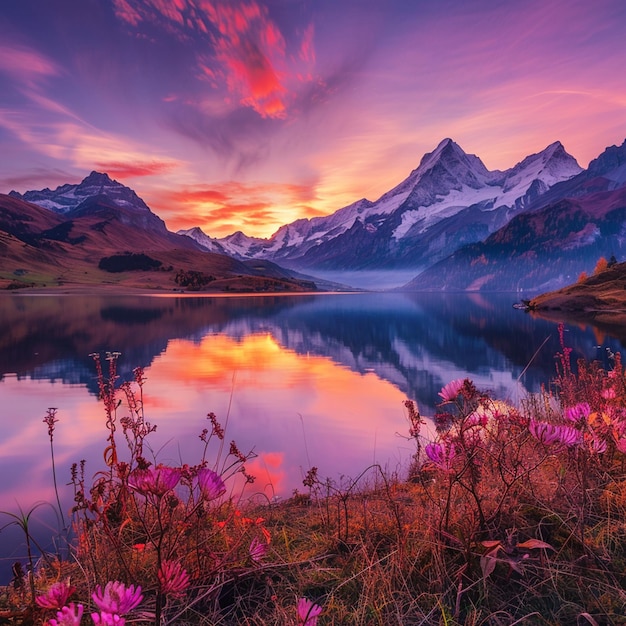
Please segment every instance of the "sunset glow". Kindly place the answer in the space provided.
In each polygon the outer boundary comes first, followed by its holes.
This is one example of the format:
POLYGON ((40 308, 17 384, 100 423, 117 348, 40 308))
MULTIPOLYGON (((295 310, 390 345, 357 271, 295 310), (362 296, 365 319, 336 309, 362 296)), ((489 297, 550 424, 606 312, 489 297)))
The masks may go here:
POLYGON ((506 169, 558 139, 584 168, 609 145, 621 144, 626 136, 625 30, 626 4, 621 0, 532 0, 523 3, 402 1, 288 2, 281 0, 119 0, 104 3, 75 0, 58 4, 26 0, 4 4, 0 12, 0 194, 80 182, 91 170, 106 171, 111 177, 133 188, 172 230, 200 226, 210 236, 223 236, 238 230, 264 238, 294 219, 329 214, 364 197, 374 200, 404 179, 443 138, 452 137, 466 152, 478 155, 490 169, 506 169))
MULTIPOLYGON (((197 435, 207 426, 206 413, 214 412, 226 431, 226 452, 232 439, 245 451, 254 450, 256 457, 245 467, 256 479, 253 492, 285 497, 298 487, 310 464, 317 465, 325 475, 348 475, 374 461, 405 460, 412 452, 411 444, 396 435, 407 427, 402 391, 372 374, 360 375, 324 357, 300 355, 283 347, 269 334, 248 335, 240 340, 210 333, 199 341, 171 340, 166 350, 146 371, 145 400, 146 419, 158 427, 150 439, 149 460, 175 465, 184 462, 196 463, 204 448, 197 435)), ((54 496, 52 483, 48 480, 50 467, 49 446, 43 416, 52 397, 59 408, 55 434, 55 454, 57 466, 65 481, 72 463, 87 457, 89 475, 98 470, 107 436, 103 404, 85 390, 80 396, 71 386, 8 377, 3 384, 3 399, 14 408, 0 426, 0 453, 7 473, 11 473, 15 491, 1 493, 5 500, 16 498, 22 507, 54 496), (18 418, 22 413, 31 416, 27 423, 18 418), (27 495, 22 487, 29 484, 27 495)), ((217 447, 210 448, 211 463, 216 459, 217 447)), ((118 419, 127 412, 123 405, 118 412, 118 419)), ((224 464, 225 451, 219 463, 224 464)))

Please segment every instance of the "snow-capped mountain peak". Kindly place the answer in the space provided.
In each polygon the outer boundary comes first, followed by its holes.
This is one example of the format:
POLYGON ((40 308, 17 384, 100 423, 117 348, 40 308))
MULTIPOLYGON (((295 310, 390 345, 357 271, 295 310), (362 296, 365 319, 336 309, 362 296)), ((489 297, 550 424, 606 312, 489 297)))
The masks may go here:
MULTIPOLYGON (((522 211, 555 183, 571 178, 582 170, 573 158, 567 154, 560 142, 555 142, 539 153, 529 156, 507 171, 489 171, 478 156, 466 153, 451 138, 446 138, 431 152, 423 156, 418 167, 403 181, 375 201, 363 199, 340 209, 329 216, 298 220, 279 228, 270 239, 251 238, 240 232, 218 240, 228 253, 241 259, 260 258, 300 268, 331 267, 339 266, 354 269, 375 264, 421 265, 425 260, 418 255, 408 253, 416 244, 422 255, 431 253, 433 244, 422 246, 416 240, 430 237, 429 232, 454 218, 464 233, 458 239, 464 243, 481 240, 515 214, 522 211), (465 216, 469 210, 479 226, 469 228, 465 216), (398 248, 407 249, 406 256, 399 252, 398 248)), ((437 244, 443 250, 448 251, 448 247, 437 244)))
POLYGON ((27 191, 23 195, 13 191, 9 195, 31 202, 60 214, 66 214, 75 209, 86 200, 98 196, 104 196, 114 201, 116 205, 133 211, 150 212, 150 210, 144 201, 131 189, 112 179, 105 173, 93 171, 77 185, 67 184, 57 187, 54 191, 47 188, 39 191, 27 191))

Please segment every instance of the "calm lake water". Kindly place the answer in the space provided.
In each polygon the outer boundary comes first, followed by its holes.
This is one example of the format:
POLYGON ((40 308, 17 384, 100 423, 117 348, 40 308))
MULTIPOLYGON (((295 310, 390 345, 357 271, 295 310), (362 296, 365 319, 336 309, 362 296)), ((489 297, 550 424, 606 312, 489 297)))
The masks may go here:
MULTIPOLYGON (((372 293, 254 297, 42 296, 5 295, 0 300, 0 511, 27 511, 39 501, 55 502, 47 428, 42 421, 48 407, 58 407, 54 446, 63 507, 70 508, 69 469, 72 463, 86 458, 88 477, 101 468, 106 436, 103 408, 98 400, 92 352, 119 351, 120 378, 131 380, 133 367, 145 367, 145 417, 159 428, 150 436, 152 460, 164 463, 197 463, 203 450, 198 434, 207 426, 206 413, 214 412, 243 452, 253 449, 257 456, 246 468, 258 478, 246 493, 275 498, 289 497, 295 488, 304 491, 301 480, 309 467, 318 466, 321 477, 354 477, 372 463, 379 463, 390 472, 404 472, 414 449, 404 437, 408 428, 403 402, 408 398, 416 401, 423 416, 433 414, 441 387, 451 380, 467 376, 496 397, 516 402, 554 377, 558 337, 556 323, 538 320, 512 308, 515 295, 458 295, 372 293)), ((606 361, 607 349, 622 351, 621 342, 589 327, 567 326, 567 342, 577 356, 606 361)), ((25 548, 17 529, 10 527, 0 533, 0 583, 6 582, 11 563, 24 558, 25 548)), ((32 517, 42 542, 56 523, 51 506, 44 506, 32 517)), ((0 527, 11 519, 1 515, 0 527)))

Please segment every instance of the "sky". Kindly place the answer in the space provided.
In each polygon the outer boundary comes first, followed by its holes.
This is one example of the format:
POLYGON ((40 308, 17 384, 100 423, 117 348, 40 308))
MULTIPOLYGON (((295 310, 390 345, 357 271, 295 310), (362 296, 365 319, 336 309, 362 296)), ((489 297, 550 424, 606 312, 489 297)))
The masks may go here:
POLYGON ((620 0, 294 0, 0 0, 0 194, 77 183, 95 169, 134 189, 173 231, 198 225, 212 238, 239 231, 264 238, 296 219, 327 215, 364 197, 373 201, 400 182, 447 136, 469 153, 478 155, 489 169, 506 169, 558 140, 583 168, 609 145, 620 145, 626 137, 626 2, 620 0))

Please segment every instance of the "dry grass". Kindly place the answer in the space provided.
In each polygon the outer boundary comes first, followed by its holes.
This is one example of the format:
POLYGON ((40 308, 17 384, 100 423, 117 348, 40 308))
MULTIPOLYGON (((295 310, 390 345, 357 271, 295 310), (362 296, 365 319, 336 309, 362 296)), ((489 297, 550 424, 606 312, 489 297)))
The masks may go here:
MULTIPOLYGON (((420 434, 421 417, 413 405, 406 405, 417 452, 408 478, 385 475, 377 465, 367 469, 358 478, 337 483, 321 477, 312 467, 301 491, 285 502, 260 504, 203 496, 197 485, 198 469, 209 465, 226 478, 245 466, 248 456, 233 448, 225 457, 213 452, 223 435, 214 416, 204 434, 208 449, 196 468, 182 468, 179 485, 162 493, 137 492, 131 476, 141 464, 141 444, 145 436, 140 373, 135 387, 126 386, 126 428, 132 461, 127 468, 114 462, 96 485, 86 485, 77 470, 75 484, 78 495, 74 523, 78 536, 71 560, 42 563, 36 570, 36 591, 41 594, 54 582, 71 577, 76 600, 87 604, 94 586, 114 579, 143 587, 144 600, 132 619, 163 624, 303 624, 296 611, 298 598, 308 598, 324 608, 318 624, 393 625, 626 624, 626 410, 626 382, 618 357, 611 372, 583 362, 574 374, 564 347, 555 392, 530 398, 518 409, 492 400, 467 381, 459 381, 434 418, 439 426, 438 441, 426 445, 420 434), (163 560, 175 561, 189 573, 190 583, 179 596, 170 594, 156 575, 163 560), (543 439, 537 433, 573 434, 578 434, 574 443, 543 439), (254 540, 263 544, 263 554, 253 559, 254 540), (554 430, 542 431, 536 423, 553 425, 554 430)), ((42 620, 52 613, 35 608, 27 585, 7 589, 2 597, 7 621, 42 620)), ((120 434, 116 391, 103 375, 101 379, 110 432, 109 449, 120 434)))

